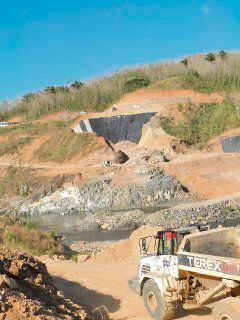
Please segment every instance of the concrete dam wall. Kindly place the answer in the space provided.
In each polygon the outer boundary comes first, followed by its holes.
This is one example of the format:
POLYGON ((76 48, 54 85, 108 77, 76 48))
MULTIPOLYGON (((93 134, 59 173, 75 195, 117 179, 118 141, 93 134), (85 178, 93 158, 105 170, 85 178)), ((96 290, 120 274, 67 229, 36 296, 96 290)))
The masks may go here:
POLYGON ((74 130, 76 133, 87 132, 93 132, 111 142, 116 143, 122 141, 130 141, 136 143, 138 143, 141 137, 143 125, 150 121, 151 118, 156 115, 156 112, 152 112, 150 113, 145 113, 130 115, 121 115, 117 116, 96 118, 92 118, 85 120, 80 121, 74 130))
POLYGON ((240 136, 234 136, 232 137, 226 138, 221 140, 221 142, 222 148, 225 153, 236 153, 240 152, 240 136))

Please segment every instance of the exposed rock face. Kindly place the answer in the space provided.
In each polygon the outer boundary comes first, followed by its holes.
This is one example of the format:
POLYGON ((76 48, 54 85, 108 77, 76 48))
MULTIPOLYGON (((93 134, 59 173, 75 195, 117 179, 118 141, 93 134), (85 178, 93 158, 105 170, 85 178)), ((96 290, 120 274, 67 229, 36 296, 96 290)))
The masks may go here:
POLYGON ((79 320, 91 319, 82 308, 68 299, 63 298, 63 296, 55 287, 45 265, 39 261, 31 257, 13 252, 7 249, 1 248, 0 259, 0 274, 0 319, 13 320, 33 319, 40 320, 74 319, 79 320))
POLYGON ((101 177, 94 181, 87 182, 80 186, 67 186, 63 189, 59 190, 48 196, 43 197, 39 202, 21 206, 19 213, 27 212, 39 214, 48 213, 55 213, 66 214, 72 212, 101 210, 107 208, 118 209, 125 209, 137 207, 153 206, 157 206, 171 199, 185 197, 186 193, 180 183, 177 182, 174 178, 167 176, 161 171, 157 169, 143 168, 137 174, 137 176, 143 176, 144 180, 143 184, 139 185, 130 184, 120 185, 113 181, 113 176, 106 175, 108 176, 101 177))

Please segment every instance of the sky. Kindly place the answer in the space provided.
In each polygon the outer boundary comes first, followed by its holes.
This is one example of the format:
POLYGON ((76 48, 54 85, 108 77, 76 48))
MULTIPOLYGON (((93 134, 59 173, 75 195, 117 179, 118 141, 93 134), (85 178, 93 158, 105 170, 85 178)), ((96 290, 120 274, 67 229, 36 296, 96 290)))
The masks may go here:
POLYGON ((73 80, 87 81, 89 79, 114 72, 125 67, 157 62, 162 60, 177 59, 187 55, 224 49, 229 50, 238 50, 240 45, 240 1, 235 0, 88 0, 0 0, 0 100, 7 99, 15 99, 28 92, 40 90, 49 85, 60 85, 67 84, 73 80))

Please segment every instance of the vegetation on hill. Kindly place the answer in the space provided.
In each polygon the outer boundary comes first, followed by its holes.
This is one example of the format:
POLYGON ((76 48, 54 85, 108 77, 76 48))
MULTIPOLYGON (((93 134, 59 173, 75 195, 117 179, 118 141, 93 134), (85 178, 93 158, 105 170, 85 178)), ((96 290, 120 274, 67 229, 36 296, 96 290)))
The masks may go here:
POLYGON ((16 218, 9 216, 0 216, 0 245, 22 252, 35 256, 46 255, 52 256, 53 255, 63 255, 69 259, 74 256, 75 252, 61 243, 59 239, 55 239, 55 235, 54 232, 46 233, 39 231, 33 223, 25 217, 20 220, 16 218))
POLYGON ((46 142, 41 145, 39 149, 35 152, 35 156, 42 161, 51 161, 62 162, 66 160, 70 160, 71 159, 78 154, 82 156, 99 148, 99 143, 98 139, 95 135, 90 133, 86 133, 79 135, 73 133, 67 128, 65 127, 60 130, 54 132, 46 142))
POLYGON ((50 86, 39 92, 28 93, 19 100, 11 105, 4 101, 5 108, 2 108, 1 113, 2 117, 6 119, 16 114, 23 114, 29 118, 36 118, 44 114, 62 110, 71 110, 102 111, 119 98, 125 93, 147 85, 153 85, 160 81, 173 77, 177 77, 179 87, 184 88, 193 89, 206 92, 215 91, 240 91, 240 54, 236 53, 229 54, 222 50, 218 54, 214 53, 210 53, 206 55, 197 55, 186 58, 180 61, 158 63, 145 66, 140 66, 136 68, 123 70, 112 75, 90 81, 84 84, 80 81, 75 81, 69 86, 50 86))
MULTIPOLYGON (((240 123, 234 104, 228 101, 225 101, 221 104, 204 104, 197 108, 190 105, 187 108, 184 121, 176 125, 175 123, 168 118, 164 118, 160 119, 161 125, 166 132, 183 140, 186 140, 197 147, 202 148, 209 139, 215 136, 228 129, 238 127, 240 123)), ((179 108, 181 107, 179 104, 179 108)))
POLYGON ((99 148, 99 140, 94 134, 86 133, 79 135, 75 134, 69 130, 70 122, 52 121, 46 124, 34 124, 30 125, 24 124, 19 126, 0 129, 0 135, 4 135, 8 138, 0 143, 0 157, 4 155, 18 155, 18 159, 20 160, 21 153, 23 148, 26 147, 38 137, 46 133, 49 135, 49 139, 40 146, 33 154, 34 158, 43 161, 51 161, 62 162, 66 160, 69 160, 80 153, 83 155, 89 152, 91 152, 99 148))

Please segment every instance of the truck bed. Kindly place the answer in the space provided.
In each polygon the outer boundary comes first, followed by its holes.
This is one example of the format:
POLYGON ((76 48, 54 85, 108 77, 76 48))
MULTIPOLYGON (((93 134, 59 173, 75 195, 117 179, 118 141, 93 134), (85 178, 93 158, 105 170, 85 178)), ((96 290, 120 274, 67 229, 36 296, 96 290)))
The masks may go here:
POLYGON ((240 245, 239 230, 232 228, 222 228, 219 229, 196 233, 186 236, 180 246, 177 254, 178 258, 179 270, 183 270, 206 275, 240 281, 240 245))

